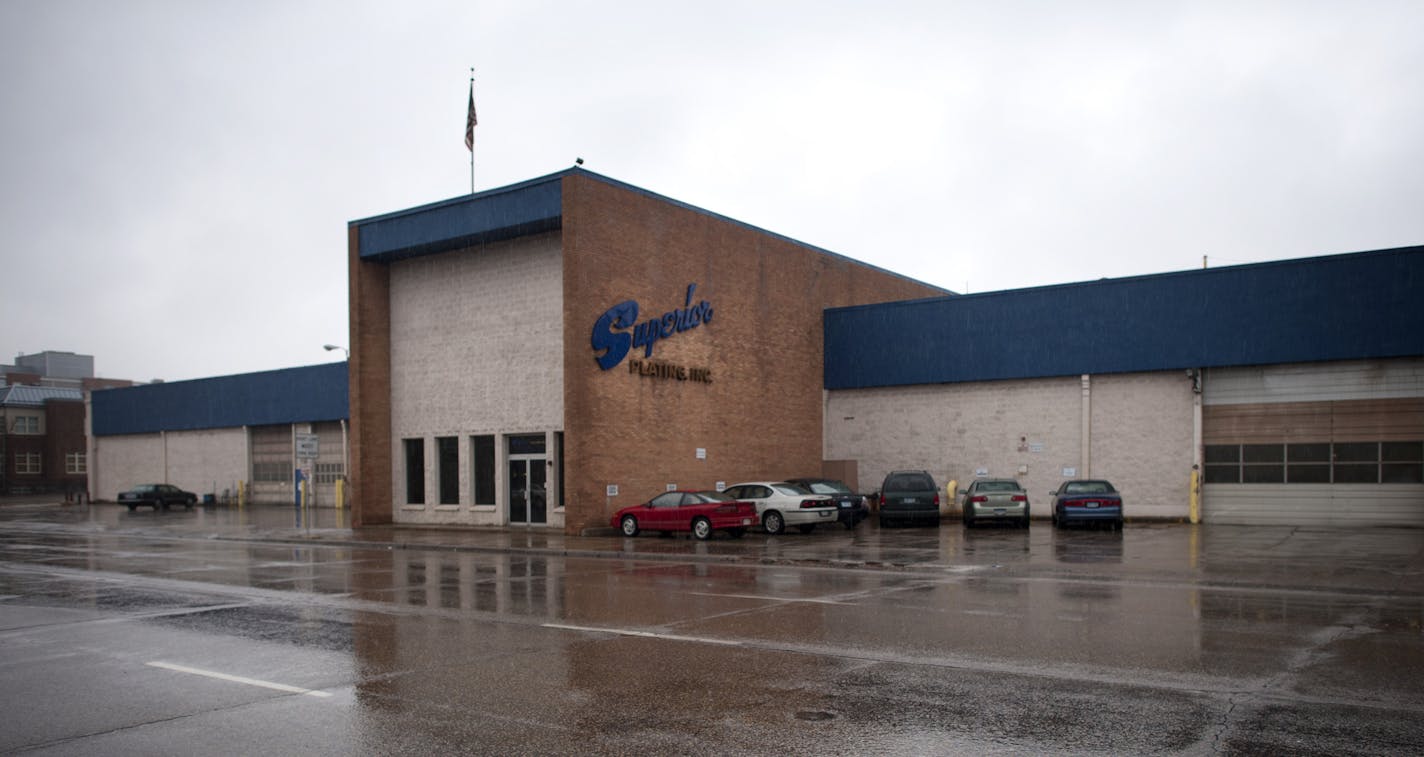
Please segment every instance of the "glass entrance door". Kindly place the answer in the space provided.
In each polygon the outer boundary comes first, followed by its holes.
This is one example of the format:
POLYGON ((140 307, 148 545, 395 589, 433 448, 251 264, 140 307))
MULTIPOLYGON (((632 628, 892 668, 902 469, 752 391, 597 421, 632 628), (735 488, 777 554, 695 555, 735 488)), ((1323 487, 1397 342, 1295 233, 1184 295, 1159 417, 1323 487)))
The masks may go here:
POLYGON ((509 521, 511 525, 534 525, 547 523, 547 458, 542 456, 511 457, 508 484, 509 521))

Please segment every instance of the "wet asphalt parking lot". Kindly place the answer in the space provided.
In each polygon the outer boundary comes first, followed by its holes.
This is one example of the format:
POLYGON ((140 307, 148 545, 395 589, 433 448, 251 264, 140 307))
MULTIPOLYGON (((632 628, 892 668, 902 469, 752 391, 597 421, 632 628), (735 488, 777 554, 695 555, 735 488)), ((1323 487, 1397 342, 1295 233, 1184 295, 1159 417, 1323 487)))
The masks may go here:
POLYGON ((0 715, 0 752, 34 754, 367 754, 493 753, 868 754, 1404 754, 1424 751, 1424 531, 1129 524, 1125 531, 990 528, 880 529, 875 526, 702 542, 681 538, 568 537, 542 531, 347 529, 341 512, 262 508, 130 513, 118 507, 12 503, 0 507, 0 658, 5 684, 0 715))

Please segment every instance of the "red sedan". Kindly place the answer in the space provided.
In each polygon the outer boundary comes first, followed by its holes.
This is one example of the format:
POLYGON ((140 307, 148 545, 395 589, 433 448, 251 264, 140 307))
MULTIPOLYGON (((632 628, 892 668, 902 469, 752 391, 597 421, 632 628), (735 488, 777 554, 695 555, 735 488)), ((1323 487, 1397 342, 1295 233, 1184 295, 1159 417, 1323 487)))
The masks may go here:
POLYGON ((647 503, 621 508, 612 517, 610 524, 629 537, 635 536, 643 529, 662 532, 689 531, 699 540, 708 540, 714 530, 725 530, 734 538, 741 537, 747 529, 758 522, 755 507, 752 503, 739 501, 721 492, 713 491, 669 491, 655 497, 647 503))

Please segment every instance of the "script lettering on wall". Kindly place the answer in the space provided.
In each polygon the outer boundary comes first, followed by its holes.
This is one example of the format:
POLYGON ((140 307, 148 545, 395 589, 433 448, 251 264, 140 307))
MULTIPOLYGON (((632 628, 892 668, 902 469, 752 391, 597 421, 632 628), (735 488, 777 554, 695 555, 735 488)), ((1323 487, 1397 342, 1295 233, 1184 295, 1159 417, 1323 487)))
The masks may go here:
POLYGON ((640 309, 637 301, 629 300, 616 304, 599 317, 593 327, 591 341, 596 361, 601 369, 606 371, 620 364, 633 347, 642 347, 644 360, 652 357, 655 343, 712 321, 713 307, 706 299, 692 304, 697 284, 691 283, 687 287, 684 307, 666 312, 659 317, 637 322, 640 309))

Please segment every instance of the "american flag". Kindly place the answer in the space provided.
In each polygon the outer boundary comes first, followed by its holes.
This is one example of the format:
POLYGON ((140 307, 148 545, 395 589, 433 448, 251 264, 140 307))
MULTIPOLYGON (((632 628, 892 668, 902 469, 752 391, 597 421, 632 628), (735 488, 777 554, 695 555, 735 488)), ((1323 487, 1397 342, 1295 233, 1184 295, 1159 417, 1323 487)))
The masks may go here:
POLYGON ((476 111, 473 96, 473 80, 470 85, 468 105, 467 122, 465 132, 465 144, 468 150, 473 151, 474 137, 474 128, 477 124, 476 111))

